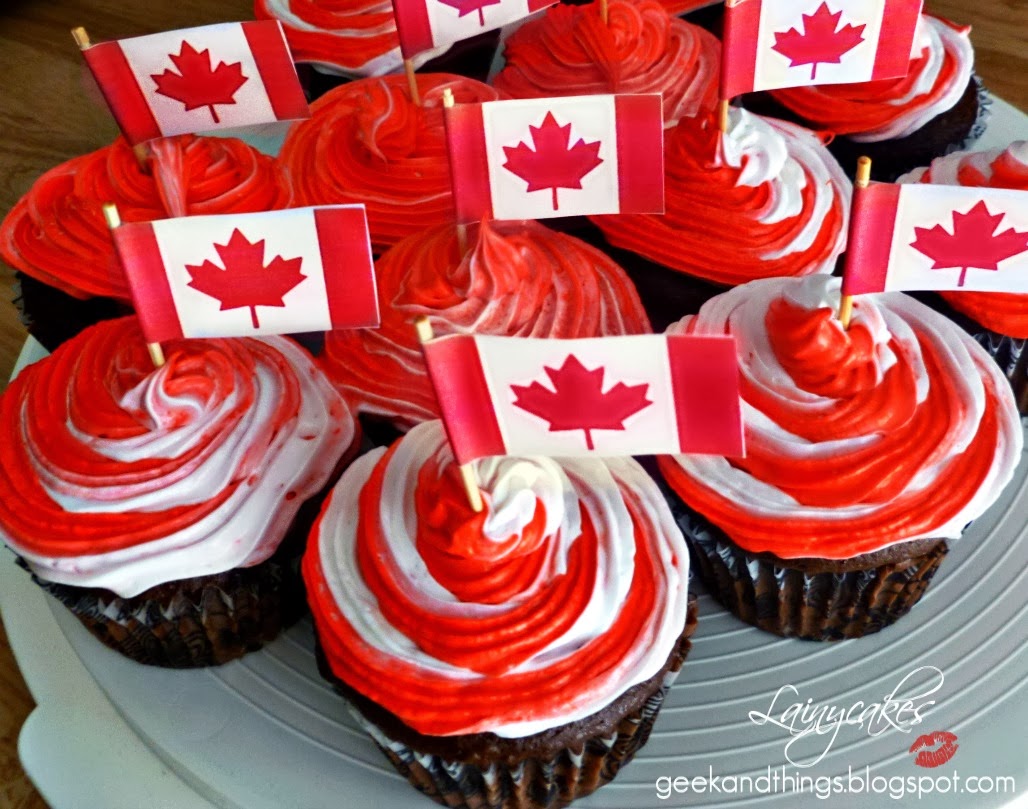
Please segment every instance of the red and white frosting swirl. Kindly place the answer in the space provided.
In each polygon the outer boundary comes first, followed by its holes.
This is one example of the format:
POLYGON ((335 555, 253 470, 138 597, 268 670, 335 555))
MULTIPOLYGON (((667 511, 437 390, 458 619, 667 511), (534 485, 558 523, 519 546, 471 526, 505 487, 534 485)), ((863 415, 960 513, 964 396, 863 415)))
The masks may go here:
MULTIPOLYGON (((1028 191, 1028 141, 1021 140, 1005 148, 979 152, 962 152, 935 159, 928 168, 920 168, 901 177, 899 183, 926 183, 1010 189, 1028 191)), ((1028 338, 1028 294, 968 292, 940 292, 950 305, 995 332, 1018 338, 1028 338)))
POLYGON ((598 4, 553 6, 539 18, 527 22, 505 41, 505 65, 493 82, 500 91, 517 98, 616 93, 662 93, 665 125, 716 107, 721 45, 713 34, 673 16, 656 0, 609 0, 609 23, 602 22, 598 4))
POLYGON ((732 109, 728 132, 722 136, 712 115, 686 119, 665 133, 665 214, 626 214, 590 217, 611 243, 670 268, 725 285, 737 285, 756 278, 831 272, 845 247, 851 185, 839 166, 815 135, 800 126, 732 109))
POLYGON ((128 143, 120 138, 111 145, 63 163, 42 175, 9 213, 0 227, 0 255, 10 266, 78 298, 101 296, 130 300, 130 294, 102 212, 103 203, 116 203, 122 222, 141 222, 180 216, 255 212, 289 207, 293 195, 276 160, 235 139, 186 135, 159 139, 148 145, 154 157, 143 170, 128 143))
POLYGON ((495 458, 475 463, 486 506, 480 515, 470 510, 439 421, 417 426, 389 450, 379 449, 362 457, 346 472, 326 504, 309 542, 303 570, 318 636, 333 674, 425 735, 456 735, 489 731, 504 737, 525 737, 593 714, 631 687, 660 672, 685 627, 689 554, 658 487, 632 459, 495 458))
POLYGON ((329 332, 319 362, 355 410, 382 415, 396 420, 401 428, 438 417, 438 407, 412 323, 419 316, 428 316, 437 335, 471 333, 530 337, 566 338, 648 333, 651 328, 634 287, 621 268, 602 253, 579 240, 551 230, 534 221, 493 221, 469 228, 473 248, 461 257, 454 226, 433 227, 411 236, 384 254, 375 264, 382 322, 380 328, 329 332))
MULTIPOLYGON (((256 19, 276 19, 281 22, 294 61, 313 63, 323 70, 344 75, 377 76, 399 70, 403 63, 391 0, 255 0, 254 13, 256 19)), ((419 65, 447 49, 443 48, 419 53, 414 62, 419 65)))
POLYGON ((810 86, 771 91, 775 99, 814 126, 862 142, 875 142, 907 137, 941 114, 953 108, 964 94, 973 73, 974 53, 969 37, 970 27, 959 26, 937 17, 922 15, 908 72, 904 77, 854 84, 810 86))
POLYGON ((682 319, 668 331, 702 334, 733 334, 737 341, 748 457, 741 460, 712 456, 668 456, 658 459, 665 478, 686 503, 724 530, 733 541, 751 553, 769 552, 781 558, 847 559, 907 540, 929 537, 954 538, 993 503, 1012 476, 1022 452, 1022 429, 1010 386, 995 363, 975 341, 946 318, 902 293, 856 297, 849 331, 837 319, 840 279, 819 275, 801 279, 766 279, 738 287, 708 301, 697 316, 682 319))
POLYGON ((451 89, 457 104, 493 101, 500 97, 494 89, 474 80, 446 74, 416 74, 422 105, 412 104, 404 75, 364 79, 337 87, 311 105, 312 118, 292 126, 279 155, 294 185, 298 205, 365 203, 373 247, 379 252, 416 231, 455 220, 448 152, 443 121, 442 100, 444 89, 451 89))
POLYGON ((92 326, 16 378, 0 399, 0 427, 7 438, 0 447, 0 535, 42 579, 78 586, 106 588, 128 598, 161 583, 257 564, 273 554, 302 503, 324 487, 356 436, 356 425, 344 402, 298 345, 283 337, 189 340, 166 344, 166 365, 154 370, 135 318, 122 318, 92 326))

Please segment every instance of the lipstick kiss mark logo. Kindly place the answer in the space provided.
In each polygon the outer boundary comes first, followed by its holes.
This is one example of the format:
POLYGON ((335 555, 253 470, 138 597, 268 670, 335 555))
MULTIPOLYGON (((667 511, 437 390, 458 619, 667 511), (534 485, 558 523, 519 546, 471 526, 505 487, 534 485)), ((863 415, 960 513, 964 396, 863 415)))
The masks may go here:
POLYGON ((912 753, 917 753, 914 763, 918 766, 926 768, 935 768, 948 762, 955 754, 958 748, 956 735, 946 731, 937 731, 930 734, 923 735, 916 739, 908 751, 912 753))

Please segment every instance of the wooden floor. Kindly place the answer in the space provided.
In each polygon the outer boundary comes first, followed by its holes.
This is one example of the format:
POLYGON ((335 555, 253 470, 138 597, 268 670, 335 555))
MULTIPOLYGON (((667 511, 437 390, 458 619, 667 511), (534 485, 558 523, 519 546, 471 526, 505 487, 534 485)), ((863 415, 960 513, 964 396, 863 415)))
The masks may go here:
MULTIPOLYGON (((0 203, 0 215, 5 214, 43 171, 61 162, 111 142, 117 131, 84 74, 81 59, 67 31, 82 24, 99 40, 221 21, 251 18, 251 0, 159 0, 147 3, 131 3, 115 0, 6 0, 0 9, 0 203)), ((973 27, 978 71, 991 91, 1023 109, 1028 109, 1028 0, 979 0, 973 4, 956 0, 927 0, 928 9, 973 27)), ((26 809, 46 806, 23 776, 16 755, 17 732, 33 704, 16 668, 0 625, 0 809, 26 809)), ((11 299, 12 274, 6 268, 0 269, 0 380, 6 380, 25 337, 11 299)))

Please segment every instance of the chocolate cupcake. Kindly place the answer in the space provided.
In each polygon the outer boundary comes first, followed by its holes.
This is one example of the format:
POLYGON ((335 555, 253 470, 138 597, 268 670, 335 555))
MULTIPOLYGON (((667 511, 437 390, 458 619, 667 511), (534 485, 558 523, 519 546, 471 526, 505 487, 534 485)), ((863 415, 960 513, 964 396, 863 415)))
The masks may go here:
POLYGON ((940 315, 900 292, 858 297, 848 332, 837 319, 839 279, 813 275, 804 279, 767 279, 736 288, 706 303, 697 316, 684 319, 670 331, 703 334, 734 334, 738 343, 747 458, 730 460, 715 456, 664 456, 658 460, 660 473, 702 579, 729 611, 769 632, 815 640, 854 638, 877 631, 905 614, 922 595, 952 541, 996 500, 1020 460, 1023 436, 1014 400, 1001 372, 975 341, 940 315))
POLYGON ((166 343, 167 364, 155 370, 134 317, 95 324, 17 377, 0 398, 0 424, 8 438, 0 449, 0 535, 44 588, 56 596, 105 644, 141 663, 174 667, 206 666, 225 662, 263 645, 303 612, 298 564, 305 536, 319 504, 318 496, 356 449, 360 437, 349 411, 303 350, 285 337, 194 340, 166 343))
POLYGON ((646 740, 665 693, 686 654, 695 623, 695 603, 687 595, 689 556, 660 491, 632 459, 580 460, 505 457, 475 462, 486 505, 482 514, 470 510, 440 422, 427 422, 413 429, 389 450, 377 449, 355 462, 330 496, 313 531, 303 565, 325 675, 350 699, 357 718, 401 773, 418 789, 448 807, 560 807, 608 782, 646 740))
POLYGON ((127 142, 120 138, 111 145, 63 163, 42 175, 6 216, 0 228, 0 257, 22 277, 20 308, 30 331, 49 351, 98 320, 130 314, 130 293, 101 209, 104 203, 116 203, 123 222, 142 222, 189 215, 244 213, 285 208, 291 205, 292 192, 276 160, 235 139, 186 135, 161 139, 149 145, 154 158, 142 167, 127 142))
POLYGON ((974 53, 969 37, 970 29, 927 14, 921 18, 908 73, 903 77, 862 83, 788 88, 744 96, 742 100, 747 107, 759 113, 795 121, 834 138, 828 146, 848 174, 853 175, 860 155, 872 158, 876 180, 889 181, 939 156, 965 147, 985 131, 988 98, 974 72, 974 53))

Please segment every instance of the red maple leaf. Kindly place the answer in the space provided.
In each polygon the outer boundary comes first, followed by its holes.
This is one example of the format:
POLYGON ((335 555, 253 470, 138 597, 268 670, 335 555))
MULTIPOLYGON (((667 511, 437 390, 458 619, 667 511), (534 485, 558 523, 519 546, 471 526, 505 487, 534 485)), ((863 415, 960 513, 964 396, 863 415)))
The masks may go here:
POLYGON ((529 386, 510 385, 511 389, 517 398, 514 405, 549 422, 549 431, 584 430, 587 449, 594 450, 591 429, 624 430, 623 420, 652 404, 646 397, 648 384, 630 385, 619 382, 606 393, 602 391, 604 371, 602 367, 590 370, 585 368, 572 353, 567 357, 559 370, 543 366, 554 387, 553 392, 536 381, 529 386))
POLYGON ((581 179, 604 161, 598 157, 601 141, 586 143, 580 138, 573 146, 569 146, 571 125, 559 126, 551 111, 547 113, 540 127, 529 126, 529 132, 535 151, 523 142, 514 147, 503 146, 507 161, 502 167, 528 182, 528 192, 552 188, 553 210, 558 210, 557 188, 581 189, 581 179))
POLYGON ((480 26, 485 27, 483 7, 487 6, 500 4, 503 0, 439 0, 439 2, 458 10, 458 17, 461 18, 470 13, 477 11, 479 16, 480 26))
POLYGON ((244 307, 249 307, 254 328, 259 328, 256 306, 284 307, 283 296, 308 277, 299 272, 303 258, 284 259, 277 255, 266 267, 264 263, 265 239, 252 243, 236 228, 226 245, 214 244, 225 268, 208 261, 199 266, 185 265, 192 281, 187 286, 221 301, 220 311, 244 307))
POLYGON ((1003 213, 992 215, 984 201, 980 201, 966 213, 952 211, 953 233, 947 232, 941 224, 929 228, 915 227, 915 240, 910 246, 935 261, 931 269, 961 268, 958 286, 963 286, 968 268, 998 271, 998 263, 1028 250, 1028 232, 1019 232, 1011 228, 1000 233, 996 231, 1004 217, 1003 213))
POLYGON ((775 32, 775 44, 771 49, 790 59, 790 67, 808 64, 812 65, 811 81, 815 79, 818 63, 840 63, 843 55, 862 42, 865 25, 854 26, 850 24, 838 29, 842 11, 832 14, 824 1, 812 15, 802 15, 804 32, 791 28, 785 33, 775 32))
POLYGON ((209 49, 198 52, 187 42, 183 41, 178 55, 168 54, 180 74, 167 69, 161 74, 150 75, 157 85, 156 92, 183 103, 187 111, 202 107, 208 107, 215 123, 220 123, 215 104, 235 104, 234 95, 249 78, 243 76, 241 62, 231 64, 221 63, 213 70, 209 49))

